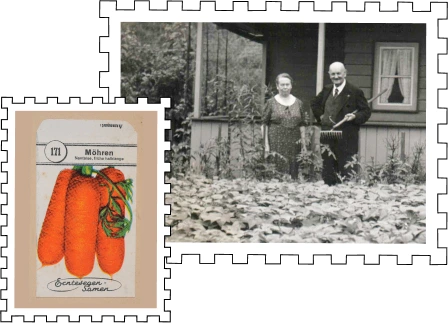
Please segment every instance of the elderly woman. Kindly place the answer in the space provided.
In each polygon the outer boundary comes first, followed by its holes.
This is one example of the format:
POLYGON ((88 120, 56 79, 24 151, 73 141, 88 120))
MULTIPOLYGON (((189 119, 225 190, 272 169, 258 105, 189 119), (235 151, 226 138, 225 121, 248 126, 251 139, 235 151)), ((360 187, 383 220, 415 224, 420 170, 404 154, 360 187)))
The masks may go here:
POLYGON ((305 133, 306 119, 302 101, 291 94, 293 79, 286 73, 282 73, 277 76, 276 83, 278 94, 267 101, 263 114, 262 121, 262 131, 265 136, 265 155, 268 156, 270 152, 275 152, 274 159, 278 171, 291 175, 292 179, 298 179, 298 166, 297 157, 301 150, 306 151, 305 133))

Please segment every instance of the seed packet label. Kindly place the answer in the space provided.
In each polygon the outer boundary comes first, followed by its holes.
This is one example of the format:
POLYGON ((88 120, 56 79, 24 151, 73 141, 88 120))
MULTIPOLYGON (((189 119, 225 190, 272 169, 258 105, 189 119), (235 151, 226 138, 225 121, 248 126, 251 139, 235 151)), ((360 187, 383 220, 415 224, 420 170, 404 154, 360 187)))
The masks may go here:
POLYGON ((37 264, 36 297, 135 297, 136 210, 135 192, 137 168, 137 134, 131 125, 124 121, 110 120, 71 120, 54 119, 43 121, 38 129, 36 139, 36 205, 37 243, 36 258, 37 264))

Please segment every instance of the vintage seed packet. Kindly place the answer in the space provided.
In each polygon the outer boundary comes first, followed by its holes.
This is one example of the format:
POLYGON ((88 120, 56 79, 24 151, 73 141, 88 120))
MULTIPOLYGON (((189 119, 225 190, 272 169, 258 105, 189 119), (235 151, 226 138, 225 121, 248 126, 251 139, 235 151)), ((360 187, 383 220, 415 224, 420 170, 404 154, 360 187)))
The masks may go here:
POLYGON ((136 210, 135 192, 137 169, 137 134, 128 122, 116 120, 85 120, 52 119, 41 122, 36 137, 36 230, 37 236, 36 265, 36 297, 135 297, 136 210))

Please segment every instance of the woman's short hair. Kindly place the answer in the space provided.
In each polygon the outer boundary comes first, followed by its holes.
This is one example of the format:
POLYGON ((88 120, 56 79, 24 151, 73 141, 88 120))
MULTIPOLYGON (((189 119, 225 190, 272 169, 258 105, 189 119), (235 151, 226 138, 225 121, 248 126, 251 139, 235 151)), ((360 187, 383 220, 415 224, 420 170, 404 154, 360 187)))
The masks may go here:
POLYGON ((276 81, 276 85, 280 84, 279 83, 279 79, 282 78, 288 78, 290 81, 292 86, 293 82, 293 80, 291 76, 287 73, 283 73, 279 74, 276 78, 275 83, 276 81))

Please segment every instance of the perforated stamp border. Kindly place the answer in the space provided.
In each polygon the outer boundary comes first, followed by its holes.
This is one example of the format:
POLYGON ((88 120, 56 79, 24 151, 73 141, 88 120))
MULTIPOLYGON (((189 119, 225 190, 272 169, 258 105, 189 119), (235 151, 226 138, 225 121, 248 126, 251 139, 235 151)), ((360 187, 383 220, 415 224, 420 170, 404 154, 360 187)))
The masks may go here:
MULTIPOLYGON (((5 175, 2 193, 5 201, 2 218, 3 241, 9 241, 3 245, 2 254, 3 258, 2 279, 4 290, 2 290, 2 300, 3 304, 1 322, 24 321, 29 322, 33 320, 41 322, 68 321, 105 321, 109 322, 120 321, 170 321, 171 317, 168 309, 170 297, 168 282, 171 278, 170 265, 165 261, 169 254, 169 250, 165 245, 164 236, 170 234, 169 227, 164 226, 164 218, 169 209, 164 203, 164 195, 169 191, 169 187, 164 182, 164 174, 169 171, 169 164, 165 162, 165 156, 164 151, 170 150, 170 142, 166 140, 166 133, 170 128, 170 122, 165 119, 165 109, 169 109, 171 105, 170 99, 161 99, 160 104, 148 104, 147 98, 140 98, 137 103, 127 105, 123 99, 117 98, 112 102, 106 103, 100 98, 94 98, 88 103, 81 103, 79 98, 70 98, 70 103, 62 105, 56 98, 48 98, 47 103, 43 104, 38 99, 26 98, 21 103, 13 102, 13 98, 1 98, 3 120, 2 139, 2 151, 9 151, 9 158, 3 158, 2 169, 5 175), (152 111, 157 112, 157 146, 152 147, 157 150, 157 214, 151 215, 157 217, 157 234, 154 238, 157 246, 156 282, 151 282, 151 287, 156 294, 157 299, 156 308, 78 308, 21 308, 15 307, 15 269, 17 265, 16 258, 21 257, 14 252, 14 233, 18 224, 15 221, 15 171, 14 166, 16 158, 15 153, 16 135, 15 131, 16 119, 14 114, 18 111, 43 111, 47 112, 72 111, 121 112, 128 113, 143 111, 152 111), (9 203, 5 202, 9 199, 9 203)), ((135 269, 144 275, 145 269, 140 266, 135 269)), ((143 211, 139 211, 139 216, 150 216, 143 211)))
MULTIPOLYGON (((448 20, 446 16, 446 2, 425 0, 403 1, 390 0, 372 1, 358 0, 336 1, 326 0, 304 1, 260 1, 256 0, 240 1, 220 1, 215 3, 203 1, 170 1, 164 0, 144 1, 124 0, 101 2, 97 0, 96 21, 96 55, 99 61, 96 76, 97 87, 104 90, 103 102, 112 104, 120 101, 117 89, 111 90, 112 85, 105 86, 105 83, 119 85, 119 70, 117 73, 117 63, 111 63, 117 56, 119 49, 108 51, 103 49, 102 40, 114 35, 110 29, 109 18, 101 12, 101 4, 111 2, 116 10, 124 14, 138 11, 146 14, 167 11, 178 13, 184 11, 199 13, 197 22, 204 19, 204 8, 212 6, 214 11, 249 12, 253 11, 300 12, 311 5, 314 12, 335 12, 336 7, 343 4, 346 12, 365 12, 367 7, 376 6, 379 12, 404 12, 403 7, 411 5, 411 12, 432 12, 436 4, 443 4, 443 17, 437 18, 437 35, 428 35, 443 39, 448 38, 448 20)), ((36 311, 32 319, 23 315, 4 320, 4 315, 11 305, 6 292, 11 292, 12 280, 4 275, 8 267, 8 255, 11 251, 7 244, 12 235, 8 233, 8 223, 14 216, 8 210, 8 187, 11 182, 9 171, 8 158, 13 152, 13 147, 8 145, 8 135, 13 131, 13 127, 4 126, 8 119, 8 104, 29 103, 23 96, 13 96, 10 103, 3 97, 0 112, 3 123, 0 138, 1 143, 0 160, 2 167, 0 174, 2 211, 0 215, 0 224, 2 231, 0 238, 0 245, 2 249, 0 287, 1 292, 0 307, 3 321, 31 321, 40 322, 47 321, 47 315, 41 315, 36 311)), ((170 278, 165 281, 164 287, 171 292, 163 307, 166 312, 170 313, 170 321, 176 321, 176 304, 175 291, 176 267, 185 264, 202 262, 231 263, 237 262, 262 264, 269 262, 280 264, 301 264, 303 259, 301 249, 291 254, 275 253, 257 252, 244 255, 225 252, 199 254, 187 246, 186 252, 180 250, 174 260, 165 259, 166 268, 170 269, 170 278)), ((446 223, 448 210, 446 184, 442 184, 444 188, 437 195, 436 212, 426 215, 438 219, 438 225, 433 234, 437 241, 429 246, 443 255, 435 263, 429 253, 421 252, 417 250, 404 259, 404 263, 423 264, 433 267, 446 267, 447 230, 446 223)), ((432 105, 428 104, 428 109, 440 109, 444 114, 438 113, 440 121, 447 121, 444 109, 448 107, 448 90, 446 84, 447 49, 445 47, 437 53, 437 70, 436 74, 437 94, 437 103, 432 105)), ((437 160, 437 176, 428 180, 440 187, 440 179, 448 177, 447 169, 446 148, 443 144, 448 142, 447 123, 437 123, 437 149, 440 156, 437 160)), ((99 104, 98 100, 90 96, 75 98, 61 96, 54 99, 41 96, 34 99, 35 104, 62 103, 72 103, 78 99, 80 103, 99 104)), ((322 264, 341 263, 331 251, 314 253, 305 263, 322 264)), ((361 247, 360 252, 346 255, 341 259, 343 264, 360 264, 369 263, 361 247)), ((381 254, 372 261, 377 264, 401 264, 402 257, 393 253, 381 254)), ((79 322, 103 321, 112 322, 116 317, 105 312, 100 312, 101 320, 92 319, 92 316, 79 316, 79 322)), ((68 321, 72 320, 69 316, 63 315, 56 310, 56 321, 68 321)), ((134 315, 124 316, 124 321, 145 321, 134 315)), ((160 321, 161 316, 148 316, 146 321, 160 321)), ((427 136, 431 139, 435 132, 431 127, 427 127, 427 136)), ((435 203, 435 195, 428 195, 428 202, 435 203)), ((435 98, 436 94, 434 90, 429 94, 435 98)), ((17 94, 23 95, 18 88, 17 94)), ((168 185, 163 185, 167 187, 165 192, 169 191, 168 185)), ((429 167, 434 167, 430 160, 429 167)), ((434 54, 430 59, 436 59, 434 54)))
MULTIPOLYGON (((109 19, 110 37, 115 37, 111 28, 116 28, 120 21, 144 21, 167 22, 172 21, 195 22, 315 22, 386 22, 427 23, 427 43, 433 43, 427 54, 427 141, 431 146, 431 154, 427 156, 428 181, 427 206, 427 244, 423 246, 417 245, 365 245, 317 244, 313 246, 298 244, 271 244, 169 243, 171 254, 169 261, 179 267, 188 264, 215 263, 326 264, 424 264, 429 271, 435 268, 445 270, 447 256, 443 240, 446 224, 446 216, 440 216, 443 198, 439 198, 438 192, 445 192, 446 188, 440 180, 440 167, 437 176, 432 165, 443 152, 433 137, 436 122, 445 119, 444 112, 436 108, 444 108, 440 104, 442 97, 439 89, 446 80, 441 69, 446 50, 443 40, 446 21, 446 2, 410 1, 405 2, 391 1, 272 1, 237 1, 220 3, 183 1, 173 2, 149 2, 150 11, 144 15, 138 14, 148 8, 147 3, 135 2, 128 2, 129 9, 123 9, 124 14, 117 14, 120 9, 111 10, 111 6, 103 7, 101 11, 109 19), (439 14, 426 18, 421 18, 426 14, 435 13, 439 14), (436 193, 440 204, 435 204, 436 193), (435 66, 436 56, 438 60, 438 70, 435 66), (157 15, 150 12, 157 8, 157 15), (435 90, 439 91, 436 101, 435 90), (228 15, 223 11, 232 11, 228 15), (169 11, 170 16, 164 14, 169 11), (135 9, 135 14, 130 13, 135 9)), ((112 50, 108 50, 114 41, 110 39, 100 45, 103 51, 111 52, 110 62, 111 70, 120 62, 118 56, 112 57, 112 50)), ((111 81, 120 78, 118 73, 102 84, 109 84, 110 93, 118 93, 119 85, 111 81)))

